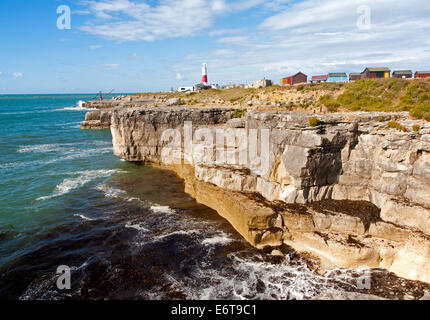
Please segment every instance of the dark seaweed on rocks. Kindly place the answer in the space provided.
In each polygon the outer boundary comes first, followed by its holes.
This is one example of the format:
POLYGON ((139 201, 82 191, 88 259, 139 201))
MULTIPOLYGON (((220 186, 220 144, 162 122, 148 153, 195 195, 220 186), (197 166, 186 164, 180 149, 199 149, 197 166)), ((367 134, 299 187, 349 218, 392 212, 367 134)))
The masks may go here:
POLYGON ((359 218, 363 223, 367 231, 371 224, 376 222, 381 221, 380 213, 380 209, 371 203, 366 201, 336 200, 322 200, 324 201, 315 202, 308 205, 310 207, 314 210, 328 214, 333 212, 337 212, 359 218))

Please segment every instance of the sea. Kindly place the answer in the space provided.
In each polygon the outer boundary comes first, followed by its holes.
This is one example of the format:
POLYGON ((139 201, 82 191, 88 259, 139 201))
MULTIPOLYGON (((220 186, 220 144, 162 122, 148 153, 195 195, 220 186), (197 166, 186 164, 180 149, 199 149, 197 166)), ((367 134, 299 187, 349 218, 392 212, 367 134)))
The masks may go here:
POLYGON ((81 107, 83 102, 93 98, 95 94, 71 94, 67 95, 0 95, 0 299, 41 300, 122 300, 129 299, 160 300, 164 299, 219 300, 271 299, 275 300, 314 299, 333 294, 337 297, 345 297, 357 293, 393 299, 402 299, 406 295, 418 297, 423 294, 424 288, 420 283, 407 281, 382 270, 345 270, 339 269, 318 273, 312 259, 300 256, 288 247, 280 248, 283 256, 272 256, 270 249, 258 250, 250 246, 230 225, 213 210, 198 203, 184 191, 184 182, 171 172, 137 163, 126 162, 114 156, 110 130, 80 130, 80 124, 88 110, 81 107), (64 288, 58 284, 64 266, 70 271, 70 288, 64 288), (363 280, 370 275, 372 282, 363 288, 363 280))

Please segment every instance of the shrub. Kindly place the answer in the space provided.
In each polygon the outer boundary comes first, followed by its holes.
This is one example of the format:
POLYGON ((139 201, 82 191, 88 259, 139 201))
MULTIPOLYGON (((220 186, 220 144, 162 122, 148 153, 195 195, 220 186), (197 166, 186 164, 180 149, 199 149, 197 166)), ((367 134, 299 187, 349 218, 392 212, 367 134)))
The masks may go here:
POLYGON ((379 117, 378 118, 378 122, 384 122, 384 118, 381 116, 379 117))
POLYGON ((305 89, 304 85, 300 85, 297 87, 297 91, 303 91, 305 89))
POLYGON ((336 112, 341 105, 340 103, 333 99, 332 98, 330 95, 324 95, 320 97, 319 103, 325 105, 330 112, 336 112))
POLYGON ((245 115, 247 111, 247 109, 234 109, 234 113, 233 117, 236 118, 243 118, 245 115))
POLYGON ((408 132, 407 128, 396 121, 395 120, 391 120, 393 121, 388 122, 387 126, 392 129, 396 129, 403 132, 408 132))
POLYGON ((309 123, 311 127, 315 127, 320 125, 321 123, 321 122, 317 117, 313 117, 309 119, 309 123))
POLYGON ((413 127, 413 131, 418 132, 419 132, 420 128, 420 126, 418 124, 414 124, 416 125, 413 125, 412 129, 413 127))

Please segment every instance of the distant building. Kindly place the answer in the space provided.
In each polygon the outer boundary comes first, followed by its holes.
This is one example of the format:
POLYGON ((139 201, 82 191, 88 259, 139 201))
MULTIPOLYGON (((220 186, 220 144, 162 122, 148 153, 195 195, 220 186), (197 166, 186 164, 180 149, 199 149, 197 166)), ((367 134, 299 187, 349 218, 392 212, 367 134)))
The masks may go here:
POLYGON ((298 72, 298 73, 292 76, 285 78, 281 79, 281 85, 285 86, 286 85, 293 85, 303 83, 307 83, 307 75, 301 72, 298 72))
POLYGON ((409 79, 413 77, 413 72, 410 70, 396 70, 398 71, 393 71, 392 76, 394 78, 400 78, 409 79))
POLYGON ((346 82, 348 81, 348 77, 346 73, 329 73, 328 76, 328 82, 346 82))
POLYGON ((349 80, 352 81, 358 80, 361 79, 361 73, 350 73, 349 76, 349 80))
POLYGON ((248 85, 248 88, 256 88, 254 89, 269 87, 267 86, 272 86, 273 84, 271 80, 266 80, 268 79, 264 78, 263 79, 255 81, 251 84, 248 85))
POLYGON ((211 86, 204 83, 199 83, 194 86, 194 91, 198 91, 207 90, 212 88, 211 86))
POLYGON ((390 78, 390 75, 391 71, 389 68, 385 67, 381 67, 379 68, 366 68, 361 74, 361 78, 364 79, 385 78, 390 78))
POLYGON ((317 76, 312 76, 311 81, 309 82, 314 83, 318 83, 327 82, 328 78, 328 75, 319 75, 317 76))
POLYGON ((415 78, 430 78, 430 71, 417 71, 415 74, 415 78))
POLYGON ((194 91, 194 87, 188 86, 182 86, 178 87, 177 91, 180 92, 190 92, 194 91))

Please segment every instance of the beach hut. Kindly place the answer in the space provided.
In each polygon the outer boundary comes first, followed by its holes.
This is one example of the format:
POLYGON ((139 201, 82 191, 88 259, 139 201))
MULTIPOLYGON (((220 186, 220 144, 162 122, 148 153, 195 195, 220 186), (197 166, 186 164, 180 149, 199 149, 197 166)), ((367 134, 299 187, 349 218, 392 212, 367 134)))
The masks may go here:
POLYGON ((358 80, 361 79, 361 73, 350 73, 349 76, 349 80, 352 81, 358 80))
POLYGON ((292 76, 281 79, 281 85, 285 86, 286 85, 293 85, 303 83, 307 83, 307 75, 301 72, 298 72, 298 73, 292 76))
POLYGON ((430 78, 430 71, 417 71, 415 74, 415 78, 430 78))
POLYGON ((366 68, 361 74, 361 78, 365 79, 384 78, 390 78, 390 75, 391 71, 389 68, 385 67, 379 67, 375 68, 371 67, 370 68, 366 68))
POLYGON ((397 71, 393 71, 392 76, 394 78, 398 78, 409 79, 413 77, 413 72, 410 70, 395 70, 397 71))
POLYGON ((327 82, 328 78, 328 75, 319 75, 317 76, 312 76, 311 81, 309 82, 314 83, 318 83, 327 82))
POLYGON ((329 73, 328 76, 328 82, 346 82, 348 81, 348 77, 346 73, 329 73))

